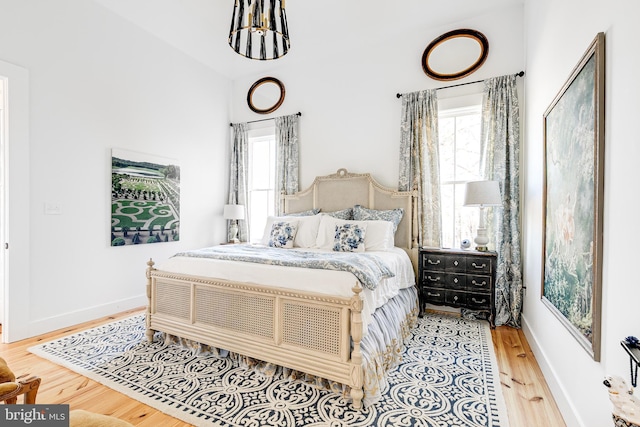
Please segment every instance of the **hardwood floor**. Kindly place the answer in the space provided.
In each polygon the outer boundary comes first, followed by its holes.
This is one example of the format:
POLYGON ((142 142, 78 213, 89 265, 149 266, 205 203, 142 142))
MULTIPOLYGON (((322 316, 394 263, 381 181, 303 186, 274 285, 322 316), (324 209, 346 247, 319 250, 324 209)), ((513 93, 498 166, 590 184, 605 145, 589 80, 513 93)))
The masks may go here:
MULTIPOLYGON (((52 340, 141 312, 142 308, 124 312, 44 335, 10 344, 0 344, 0 354, 7 362, 16 375, 29 374, 40 376, 42 381, 37 397, 37 403, 69 404, 71 409, 81 409, 117 417, 138 426, 147 427, 163 427, 186 426, 184 422, 178 420, 85 377, 28 352, 28 348, 39 343, 52 340)), ((505 326, 501 326, 492 331, 492 335, 500 372, 503 393, 508 411, 511 427, 547 426, 554 427, 565 427, 564 422, 522 331, 505 326)))
POLYGON ((500 381, 508 412, 511 427, 535 427, 539 426, 558 427, 566 427, 565 423, 522 330, 504 326, 500 326, 492 330, 492 337, 500 374, 500 381))

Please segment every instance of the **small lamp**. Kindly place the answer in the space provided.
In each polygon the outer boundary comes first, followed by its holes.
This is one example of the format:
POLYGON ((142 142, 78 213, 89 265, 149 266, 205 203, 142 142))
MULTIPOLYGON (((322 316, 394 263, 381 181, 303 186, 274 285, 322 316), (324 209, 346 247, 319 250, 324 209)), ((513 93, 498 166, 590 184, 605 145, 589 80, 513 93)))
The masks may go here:
POLYGON ((224 206, 223 218, 230 220, 229 233, 229 243, 238 243, 240 242, 237 236, 238 230, 237 220, 243 219, 245 218, 244 205, 236 205, 228 204, 224 206))
POLYGON ((466 183, 466 191, 463 206, 475 206, 480 208, 480 212, 479 225, 477 231, 477 235, 474 240, 476 244, 476 250, 481 251, 488 251, 487 245, 489 241, 485 224, 484 208, 492 206, 501 206, 502 203, 498 181, 477 181, 466 183))

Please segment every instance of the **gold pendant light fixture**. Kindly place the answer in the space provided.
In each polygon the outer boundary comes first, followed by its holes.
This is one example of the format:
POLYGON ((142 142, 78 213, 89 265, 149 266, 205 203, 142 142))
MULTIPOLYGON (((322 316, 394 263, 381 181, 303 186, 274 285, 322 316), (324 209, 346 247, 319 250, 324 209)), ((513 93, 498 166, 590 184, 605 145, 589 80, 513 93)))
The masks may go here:
POLYGON ((288 53, 290 47, 290 43, 285 10, 285 0, 235 0, 228 42, 232 49, 237 53, 248 58, 260 60, 267 60, 276 59, 288 53))

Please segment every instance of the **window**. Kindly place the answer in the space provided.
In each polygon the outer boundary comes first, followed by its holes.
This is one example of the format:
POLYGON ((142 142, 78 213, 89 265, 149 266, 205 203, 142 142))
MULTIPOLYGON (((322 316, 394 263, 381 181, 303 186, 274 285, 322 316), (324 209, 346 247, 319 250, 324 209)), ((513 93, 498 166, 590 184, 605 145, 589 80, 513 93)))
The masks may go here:
POLYGON ((276 147, 274 129, 260 129, 261 132, 249 132, 248 155, 248 188, 249 236, 249 242, 257 242, 261 239, 266 223, 267 217, 275 214, 276 199, 275 178, 275 155, 276 147))
POLYGON ((439 114, 439 143, 442 222, 442 247, 458 248, 463 239, 473 240, 478 222, 478 209, 463 207, 464 191, 464 184, 469 181, 481 180, 480 167, 481 105, 443 110, 439 114))

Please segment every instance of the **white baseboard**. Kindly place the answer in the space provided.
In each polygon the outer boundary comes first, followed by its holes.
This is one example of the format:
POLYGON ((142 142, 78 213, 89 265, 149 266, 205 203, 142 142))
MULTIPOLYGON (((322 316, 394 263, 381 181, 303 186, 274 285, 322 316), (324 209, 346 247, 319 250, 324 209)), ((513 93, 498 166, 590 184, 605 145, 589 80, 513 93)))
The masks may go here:
POLYGON ((134 308, 147 306, 148 302, 146 295, 139 295, 139 296, 99 305, 94 306, 71 312, 65 313, 47 318, 39 319, 30 323, 29 328, 30 337, 44 334, 56 330, 72 326, 89 321, 97 319, 101 317, 111 315, 134 308))
POLYGON ((528 326, 527 318, 523 314, 522 319, 522 329, 547 383, 550 389, 556 403, 563 417, 567 427, 584 427, 585 425, 578 416, 576 409, 571 402, 566 397, 568 393, 557 379, 558 377, 553 369, 549 364, 545 353, 539 345, 535 335, 528 326))

